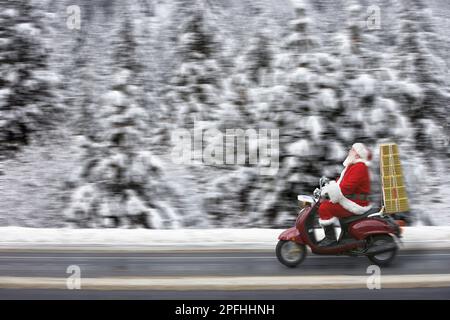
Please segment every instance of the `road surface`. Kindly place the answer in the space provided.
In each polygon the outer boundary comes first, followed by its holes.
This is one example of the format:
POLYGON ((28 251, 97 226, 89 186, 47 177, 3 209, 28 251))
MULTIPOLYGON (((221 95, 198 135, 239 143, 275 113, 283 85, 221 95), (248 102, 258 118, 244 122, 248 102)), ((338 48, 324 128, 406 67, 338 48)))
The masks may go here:
POLYGON ((340 286, 340 279, 365 279, 370 276, 367 269, 372 263, 365 257, 342 257, 309 255, 300 267, 292 269, 286 268, 277 261, 274 252, 225 252, 147 253, 112 253, 0 252, 0 299, 195 299, 381 299, 450 299, 450 250, 438 250, 434 251, 401 251, 392 265, 381 269, 381 290, 370 290, 361 286, 340 286), (79 290, 69 290, 65 287, 46 286, 42 279, 59 279, 65 284, 69 275, 67 271, 69 266, 78 266, 81 273, 82 284, 85 279, 121 279, 116 285, 83 287, 79 290), (268 289, 263 285, 258 288, 246 287, 244 283, 252 283, 253 278, 263 283, 284 279, 300 282, 301 291, 294 286, 275 285, 272 289, 268 289), (208 279, 223 279, 233 281, 242 281, 242 287, 235 285, 224 290, 219 286, 212 289, 208 279), (166 281, 163 279, 186 284, 183 288, 156 286, 157 290, 152 290, 152 281, 166 281), (124 289, 124 282, 129 283, 127 279, 134 279, 143 282, 149 280, 149 284, 137 289, 130 285, 124 289), (316 284, 309 288, 304 279, 335 279, 324 281, 320 288, 316 284), (384 278, 396 280, 389 286, 383 288, 384 278), (421 284, 415 285, 411 278, 420 277, 421 284), (197 279, 207 283, 203 290, 197 279), (190 278, 195 283, 190 287, 190 278))

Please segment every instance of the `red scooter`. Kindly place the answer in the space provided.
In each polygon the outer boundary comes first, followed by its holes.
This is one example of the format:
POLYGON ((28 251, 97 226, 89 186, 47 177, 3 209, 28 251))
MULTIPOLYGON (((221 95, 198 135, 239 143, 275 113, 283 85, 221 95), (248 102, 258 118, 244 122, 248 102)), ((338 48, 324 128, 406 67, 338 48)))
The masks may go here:
POLYGON ((322 189, 326 182, 326 178, 320 178, 320 188, 315 191, 313 197, 307 196, 299 196, 299 201, 302 203, 303 207, 299 213, 294 227, 286 230, 278 236, 279 241, 276 247, 276 254, 279 261, 284 265, 290 267, 295 267, 301 263, 305 258, 307 254, 307 250, 306 246, 310 247, 312 253, 324 255, 333 255, 366 256, 374 263, 380 266, 388 265, 395 258, 398 248, 397 242, 401 237, 401 228, 392 217, 383 214, 383 209, 371 209, 363 214, 339 219, 341 231, 336 244, 324 247, 320 246, 315 234, 315 228, 321 228, 318 222, 318 209, 324 198, 320 196, 322 189))

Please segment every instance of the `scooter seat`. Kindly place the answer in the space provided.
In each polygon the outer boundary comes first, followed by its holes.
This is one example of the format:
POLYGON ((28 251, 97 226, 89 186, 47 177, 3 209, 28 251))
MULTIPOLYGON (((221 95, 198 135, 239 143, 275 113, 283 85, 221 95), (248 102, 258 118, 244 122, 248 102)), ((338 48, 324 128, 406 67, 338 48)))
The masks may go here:
POLYGON ((366 218, 370 215, 378 212, 382 209, 379 208, 371 208, 366 212, 360 215, 355 215, 348 217, 339 219, 341 225, 344 224, 348 224, 358 220, 366 218))

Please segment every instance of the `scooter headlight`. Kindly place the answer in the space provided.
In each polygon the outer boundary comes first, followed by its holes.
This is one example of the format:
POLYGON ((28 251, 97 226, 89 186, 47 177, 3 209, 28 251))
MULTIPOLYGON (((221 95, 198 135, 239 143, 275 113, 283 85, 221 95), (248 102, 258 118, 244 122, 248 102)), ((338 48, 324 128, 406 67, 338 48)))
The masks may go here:
POLYGON ((299 201, 299 207, 302 208, 310 207, 312 204, 310 202, 304 201, 299 201))
POLYGON ((302 208, 311 207, 313 203, 314 199, 308 196, 299 195, 298 198, 299 203, 299 207, 302 208))

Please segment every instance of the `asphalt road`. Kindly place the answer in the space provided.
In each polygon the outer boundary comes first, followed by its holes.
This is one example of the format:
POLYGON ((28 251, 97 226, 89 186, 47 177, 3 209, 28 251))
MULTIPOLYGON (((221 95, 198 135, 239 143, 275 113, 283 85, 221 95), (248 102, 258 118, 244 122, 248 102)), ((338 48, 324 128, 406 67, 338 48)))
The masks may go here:
MULTIPOLYGON (((287 268, 279 263, 276 258, 274 252, 252 253, 233 252, 223 253, 212 252, 208 253, 47 253, 21 253, 1 252, 0 257, 0 276, 55 277, 67 277, 67 268, 72 265, 80 266, 82 277, 137 276, 263 276, 316 275, 366 275, 367 267, 372 264, 366 257, 327 256, 309 255, 301 265, 293 269, 287 268)), ((392 265, 382 268, 382 274, 445 274, 450 273, 450 250, 439 250, 437 251, 410 251, 400 252, 392 265)))
MULTIPOLYGON (((366 257, 342 257, 309 255, 302 265, 294 269, 286 268, 277 261, 274 252, 260 252, 256 253, 230 252, 225 253, 211 252, 205 253, 104 253, 0 252, 0 277, 43 277, 68 278, 67 267, 74 265, 79 266, 82 278, 129 277, 154 277, 169 276, 173 277, 208 276, 296 276, 341 275, 367 276, 367 267, 372 264, 366 257)), ((397 298, 410 299, 450 299, 450 288, 414 288, 373 290, 363 289, 297 290, 213 291, 172 291, 130 290, 125 291, 69 290, 23 288, 19 289, 0 289, 0 299, 165 299, 335 299, 393 299, 397 298)), ((400 251, 392 266, 381 268, 382 275, 450 274, 450 250, 437 250, 435 251, 400 251)))

